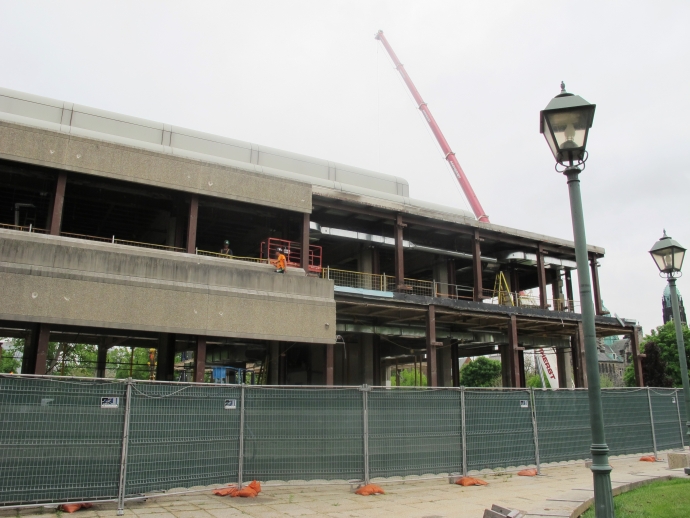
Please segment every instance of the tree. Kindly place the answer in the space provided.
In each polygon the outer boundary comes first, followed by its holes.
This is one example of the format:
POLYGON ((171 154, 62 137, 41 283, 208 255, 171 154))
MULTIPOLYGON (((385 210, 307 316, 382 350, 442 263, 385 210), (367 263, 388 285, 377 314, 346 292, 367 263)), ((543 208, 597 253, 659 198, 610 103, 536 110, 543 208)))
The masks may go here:
POLYGON ((460 372, 460 385, 468 387, 492 387, 500 384, 501 372, 501 362, 484 357, 478 357, 478 358, 463 366, 460 372))
MULTIPOLYGON (((646 355, 641 361, 645 386, 658 387, 681 387, 680 367, 674 323, 670 321, 664 325, 652 330, 650 334, 644 337, 641 351, 646 355)), ((626 386, 636 386, 634 367, 631 363, 625 370, 624 379, 626 386)), ((690 331, 687 326, 683 325, 683 334, 689 369, 690 369, 690 331)))
MULTIPOLYGON (((399 372, 400 382, 400 386, 415 386, 415 378, 417 386, 427 386, 427 379, 426 375, 422 373, 421 369, 417 369, 416 378, 415 377, 415 369, 404 369, 399 372)), ((397 383, 397 378, 394 374, 391 378, 391 385, 396 387, 397 383)))
MULTIPOLYGON (((130 361, 131 363, 131 377, 134 379, 149 379, 151 366, 149 364, 149 349, 139 347, 132 350, 128 347, 113 347, 108 351, 107 360, 108 370, 114 370, 114 377, 118 379, 124 379, 130 377, 130 361)), ((153 369, 155 373, 155 363, 153 369)))
POLYGON ((17 373, 21 365, 21 354, 23 350, 23 344, 25 342, 21 339, 6 339, 0 343, 0 373, 17 373))

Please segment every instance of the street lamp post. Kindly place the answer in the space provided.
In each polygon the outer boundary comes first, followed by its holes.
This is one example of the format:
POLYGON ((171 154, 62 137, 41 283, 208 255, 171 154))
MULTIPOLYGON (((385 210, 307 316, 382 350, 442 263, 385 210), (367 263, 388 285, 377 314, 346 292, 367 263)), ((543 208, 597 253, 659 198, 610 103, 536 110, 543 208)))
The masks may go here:
POLYGON ((567 178, 569 192, 581 305, 581 311, 584 334, 584 343, 588 388, 588 393, 592 441, 591 447, 595 514, 597 518, 610 518, 615 517, 610 474, 611 470, 608 458, 609 449, 606 445, 595 329, 595 316, 589 267, 579 176, 583 169, 587 157, 586 146, 589 129, 592 125, 595 107, 580 97, 566 92, 564 83, 561 83, 561 93, 554 98, 540 114, 540 132, 544 135, 557 163, 556 170, 563 173, 567 178), (563 166, 563 170, 559 170, 558 165, 563 166))
MULTIPOLYGON (((667 277, 671 299, 673 319, 675 328, 680 367, 686 410, 686 415, 688 420, 686 424, 688 429, 687 434, 690 441, 690 384, 688 378, 688 372, 686 355, 676 287, 676 278, 680 277, 682 265, 686 250, 664 232, 663 237, 654 244, 650 252, 662 276, 667 277)), ((685 473, 690 475, 690 468, 685 468, 685 473)))

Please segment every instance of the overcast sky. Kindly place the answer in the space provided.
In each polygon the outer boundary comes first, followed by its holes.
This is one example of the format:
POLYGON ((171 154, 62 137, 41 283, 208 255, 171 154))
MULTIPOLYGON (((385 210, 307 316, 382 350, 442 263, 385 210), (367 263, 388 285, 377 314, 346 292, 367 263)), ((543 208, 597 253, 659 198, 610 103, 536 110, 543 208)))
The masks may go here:
MULTIPOLYGON (((597 106, 588 147, 591 156, 581 177, 588 241, 607 249, 600 270, 603 301, 613 314, 638 320, 647 332, 662 322, 661 295, 665 285, 647 252, 665 228, 680 243, 690 247, 690 95, 690 3, 686 1, 625 2, 587 1, 418 1, 194 1, 0 1, 0 86, 222 135, 401 176, 408 180, 412 197, 470 210, 426 125, 380 44, 372 36, 382 29, 438 121, 492 222, 572 240, 566 179, 554 171, 554 161, 539 130, 539 112, 559 90, 559 82, 597 106)), ((687 279, 679 280, 679 289, 690 293, 687 279)))

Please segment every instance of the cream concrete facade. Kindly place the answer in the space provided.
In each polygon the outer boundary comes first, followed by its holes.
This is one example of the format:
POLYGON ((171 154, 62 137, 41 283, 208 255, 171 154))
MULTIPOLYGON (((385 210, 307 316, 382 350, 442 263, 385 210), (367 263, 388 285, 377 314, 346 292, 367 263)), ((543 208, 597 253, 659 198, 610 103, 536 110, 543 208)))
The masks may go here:
POLYGON ((303 270, 291 269, 284 275, 274 274, 272 266, 215 258, 92 242, 60 237, 0 230, 0 283, 3 287, 3 303, 0 307, 0 319, 8 320, 188 334, 332 344, 335 340, 335 306, 332 281, 306 276, 303 270))

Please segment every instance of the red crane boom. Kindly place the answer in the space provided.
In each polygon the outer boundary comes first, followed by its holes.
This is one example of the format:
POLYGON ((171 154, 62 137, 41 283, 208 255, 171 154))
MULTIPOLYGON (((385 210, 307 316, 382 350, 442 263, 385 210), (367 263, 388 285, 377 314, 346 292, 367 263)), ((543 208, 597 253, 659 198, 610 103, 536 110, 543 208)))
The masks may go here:
POLYGON ((420 110, 424 116, 439 144, 449 164, 465 195, 468 200, 476 218, 480 221, 489 223, 489 219, 481 205, 464 172, 429 109, 427 105, 424 101, 401 63, 385 37, 382 31, 378 31, 375 38, 381 42, 394 63, 396 68, 404 80, 420 110))

